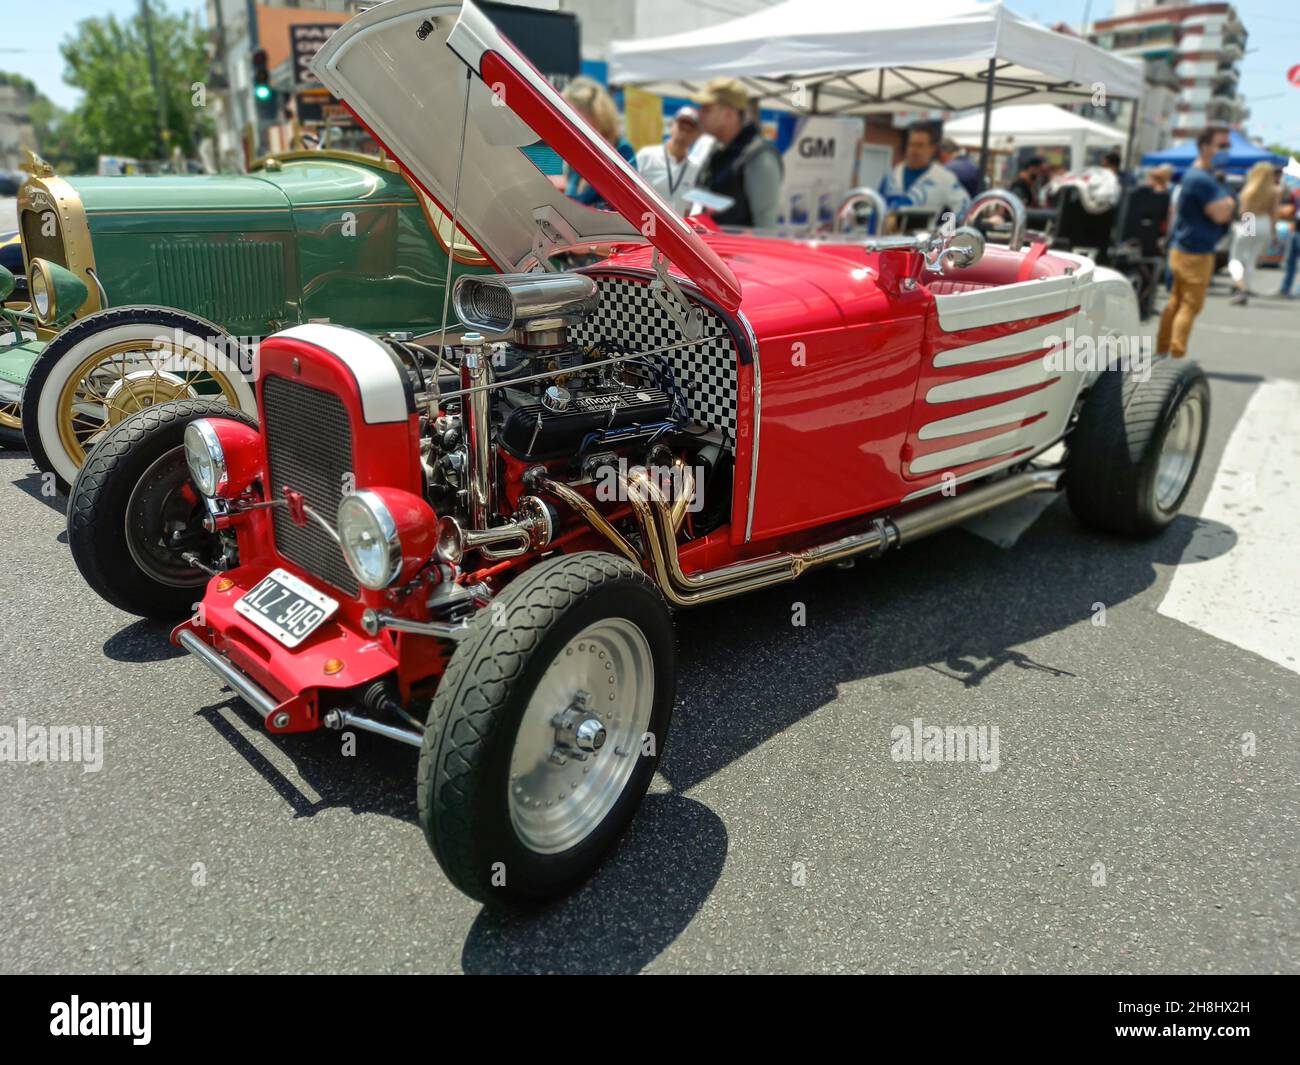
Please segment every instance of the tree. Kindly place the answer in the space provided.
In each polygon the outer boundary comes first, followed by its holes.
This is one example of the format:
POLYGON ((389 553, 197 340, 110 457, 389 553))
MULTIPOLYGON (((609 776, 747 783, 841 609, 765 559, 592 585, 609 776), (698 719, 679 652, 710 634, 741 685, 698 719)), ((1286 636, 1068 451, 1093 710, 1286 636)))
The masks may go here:
MULTIPOLYGON (((66 64, 64 81, 82 90, 84 97, 69 117, 72 126, 66 131, 69 151, 79 152, 93 146, 94 154, 112 154, 143 158, 157 158, 159 107, 150 74, 150 61, 144 22, 139 10, 133 17, 120 21, 114 16, 82 20, 59 47, 66 64)), ((209 132, 210 120, 193 102, 195 83, 205 82, 209 66, 205 43, 206 34, 194 16, 167 11, 158 0, 152 0, 152 29, 167 142, 189 157, 195 153, 200 139, 209 132)))

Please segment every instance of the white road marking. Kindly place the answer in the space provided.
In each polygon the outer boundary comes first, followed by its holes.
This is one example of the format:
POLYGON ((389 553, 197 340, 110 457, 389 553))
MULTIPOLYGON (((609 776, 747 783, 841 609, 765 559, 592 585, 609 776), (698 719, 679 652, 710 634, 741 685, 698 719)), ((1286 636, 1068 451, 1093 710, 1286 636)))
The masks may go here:
POLYGON ((1296 337, 1296 332, 1288 330, 1255 328, 1250 326, 1225 326, 1207 323, 1197 323, 1196 327, 1197 331, 1208 331, 1239 336, 1244 334, 1260 336, 1278 337, 1293 341, 1296 337))
POLYGON ((1259 386, 1230 437, 1201 516, 1207 523, 1188 545, 1158 611, 1300 674, 1300 382, 1272 379, 1259 386))

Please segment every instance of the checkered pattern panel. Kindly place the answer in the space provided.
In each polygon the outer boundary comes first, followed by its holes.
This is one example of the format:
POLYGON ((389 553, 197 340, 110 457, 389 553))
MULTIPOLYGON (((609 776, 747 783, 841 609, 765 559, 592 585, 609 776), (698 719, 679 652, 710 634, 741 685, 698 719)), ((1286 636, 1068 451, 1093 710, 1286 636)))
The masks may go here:
MULTIPOLYGON (((735 442, 737 414, 737 353, 725 323, 715 314, 704 307, 704 338, 697 344, 658 356, 669 364, 693 420, 711 429, 722 430, 730 447, 735 442)), ((581 325, 571 330, 571 337, 584 347, 608 340, 630 351, 650 351, 684 340, 681 330, 654 299, 646 283, 624 278, 597 278, 600 290, 600 308, 581 325)))

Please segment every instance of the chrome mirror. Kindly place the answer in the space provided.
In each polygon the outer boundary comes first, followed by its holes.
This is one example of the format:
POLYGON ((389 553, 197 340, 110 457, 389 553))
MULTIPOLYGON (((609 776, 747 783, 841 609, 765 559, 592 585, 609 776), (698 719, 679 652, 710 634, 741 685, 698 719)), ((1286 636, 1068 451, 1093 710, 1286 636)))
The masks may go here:
POLYGON ((980 261, 984 253, 986 241, 982 233, 973 227, 962 226, 946 242, 939 258, 944 267, 956 269, 964 269, 974 265, 980 261))

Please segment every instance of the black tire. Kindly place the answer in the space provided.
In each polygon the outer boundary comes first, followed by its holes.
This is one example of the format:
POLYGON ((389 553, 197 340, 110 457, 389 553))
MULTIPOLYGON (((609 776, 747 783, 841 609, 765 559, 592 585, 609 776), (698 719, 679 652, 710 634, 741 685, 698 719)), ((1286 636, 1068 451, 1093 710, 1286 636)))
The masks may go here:
POLYGON ((1125 536, 1148 537, 1159 533, 1173 520, 1190 490, 1203 453, 1210 411, 1209 385, 1204 373, 1194 362, 1162 360, 1155 363, 1146 382, 1119 370, 1106 370, 1089 392, 1069 442, 1066 476, 1066 493, 1074 514, 1085 526, 1125 536), (1161 501, 1156 485, 1159 460, 1176 415, 1186 403, 1199 406, 1199 430, 1193 463, 1176 498, 1161 501))
MULTIPOLYGON (((132 495, 148 471, 189 480, 183 449, 183 432, 189 423, 201 417, 223 417, 256 427, 256 420, 219 401, 185 400, 157 405, 140 411, 109 431, 91 452, 72 486, 68 508, 68 541, 75 564, 91 588, 106 601, 126 612, 153 619, 169 621, 182 619, 202 593, 207 576, 176 558, 177 581, 166 581, 141 565, 128 542, 128 516, 137 530, 152 514, 127 515, 132 495)), ((195 529, 196 549, 211 545, 211 538, 195 529)), ((202 517, 202 500, 186 510, 191 521, 202 517)), ((153 540, 142 534, 136 543, 153 540)))
POLYGON ((227 332, 211 322, 192 314, 161 306, 138 305, 106 309, 95 312, 68 325, 53 338, 33 364, 23 389, 22 418, 22 433, 32 458, 41 472, 54 474, 59 491, 68 492, 75 460, 70 454, 61 461, 56 461, 55 452, 63 453, 63 444, 45 434, 53 432, 48 424, 42 429, 40 398, 56 371, 67 376, 71 369, 59 369, 65 359, 82 357, 75 350, 89 338, 125 326, 136 326, 162 334, 174 331, 229 351, 230 338, 227 332))
POLYGON ((26 449, 24 434, 18 429, 0 425, 0 448, 20 451, 26 449))
POLYGON ((565 893, 587 878, 625 830, 650 783, 665 741, 675 692, 673 628, 665 601, 649 578, 622 558, 598 551, 548 558, 516 579, 475 619, 451 659, 432 705, 420 758, 417 787, 419 819, 435 857, 452 883, 474 899, 503 908, 528 907, 565 893), (508 793, 513 749, 525 708, 544 673, 569 642, 592 623, 614 617, 632 622, 646 639, 653 663, 653 694, 648 730, 655 738, 652 754, 641 752, 616 801, 588 834, 566 850, 543 854, 526 846, 512 823, 508 793))

